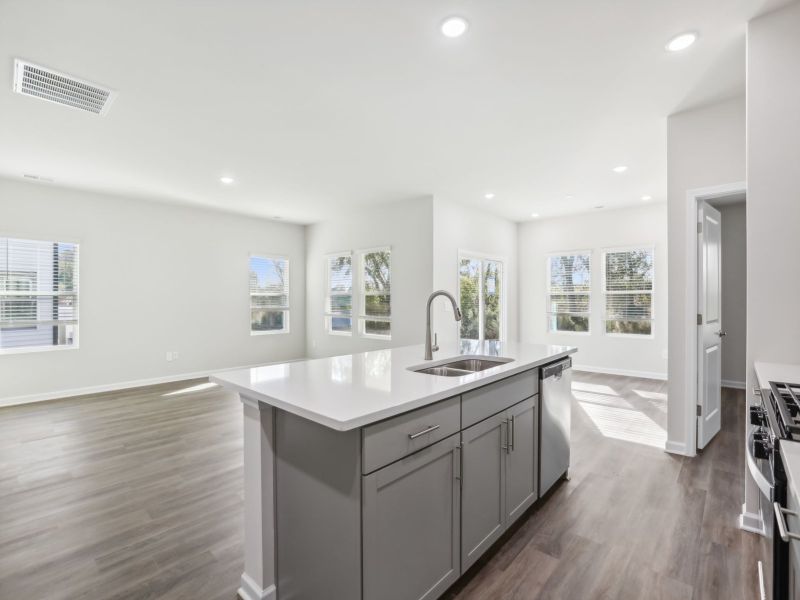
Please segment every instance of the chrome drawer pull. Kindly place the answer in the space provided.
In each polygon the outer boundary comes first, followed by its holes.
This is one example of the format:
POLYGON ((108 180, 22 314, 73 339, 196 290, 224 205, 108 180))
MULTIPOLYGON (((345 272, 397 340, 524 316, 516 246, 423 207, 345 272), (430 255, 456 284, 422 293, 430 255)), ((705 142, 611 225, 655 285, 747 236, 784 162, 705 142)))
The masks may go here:
POLYGON ((800 535, 788 531, 785 523, 784 516, 786 514, 793 516, 797 516, 796 512, 782 508, 776 500, 773 504, 780 537, 784 542, 788 542, 792 539, 796 540, 800 540, 800 535))
POLYGON ((513 414, 509 420, 509 430, 510 434, 509 436, 510 440, 508 445, 509 447, 509 453, 514 451, 515 441, 515 418, 513 414))
POLYGON ((763 569, 763 565, 762 561, 758 561, 758 574, 759 584, 760 600, 767 600, 766 590, 765 585, 763 569))
POLYGON ((432 425, 416 433, 412 434, 408 434, 409 439, 415 439, 421 436, 436 430, 440 428, 440 425, 432 425))

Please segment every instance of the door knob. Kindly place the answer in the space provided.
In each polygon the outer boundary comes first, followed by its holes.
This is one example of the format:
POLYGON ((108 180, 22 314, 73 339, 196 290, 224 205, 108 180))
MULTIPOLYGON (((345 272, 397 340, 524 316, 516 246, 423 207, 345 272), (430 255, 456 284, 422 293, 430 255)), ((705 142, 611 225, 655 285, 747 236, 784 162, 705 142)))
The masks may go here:
POLYGON ((723 331, 720 331, 716 333, 720 338, 724 337, 728 334, 727 333, 723 331))

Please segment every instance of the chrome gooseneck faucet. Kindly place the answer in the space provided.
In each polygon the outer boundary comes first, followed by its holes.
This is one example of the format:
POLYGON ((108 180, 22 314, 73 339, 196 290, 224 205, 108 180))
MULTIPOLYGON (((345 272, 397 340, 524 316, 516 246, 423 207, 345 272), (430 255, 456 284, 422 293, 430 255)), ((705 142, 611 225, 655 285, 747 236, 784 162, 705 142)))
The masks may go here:
POLYGON ((461 321, 462 314, 453 295, 444 290, 439 290, 432 293, 429 297, 427 304, 426 317, 427 315, 426 326, 425 355, 425 360, 432 360, 434 352, 439 350, 438 343, 438 336, 436 336, 432 345, 431 340, 431 309, 432 301, 438 296, 444 296, 448 298, 452 305, 456 321, 461 321))

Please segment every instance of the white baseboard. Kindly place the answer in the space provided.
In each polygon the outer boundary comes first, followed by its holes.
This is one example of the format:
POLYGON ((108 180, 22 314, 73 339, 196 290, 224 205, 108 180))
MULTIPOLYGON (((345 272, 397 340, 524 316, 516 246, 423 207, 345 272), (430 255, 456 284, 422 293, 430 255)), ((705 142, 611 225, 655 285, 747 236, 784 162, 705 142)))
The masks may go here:
POLYGON ((277 597, 275 585, 271 585, 265 589, 261 589, 255 581, 246 574, 242 574, 240 587, 237 592, 238 596, 243 600, 276 600, 277 597))
POLYGON ((742 390, 746 389, 746 383, 743 381, 739 381, 722 379, 721 383, 722 387, 737 389, 742 389, 742 390))
POLYGON ((150 378, 105 384, 62 390, 58 390, 35 394, 3 398, 0 398, 0 407, 10 406, 33 403, 78 396, 117 391, 125 389, 177 382, 206 377, 213 374, 245 368, 250 368, 272 364, 278 364, 303 360, 304 357, 275 362, 215 369, 150 378))
POLYGON ((682 442, 677 442, 668 440, 665 445, 665 451, 669 453, 674 454, 685 456, 695 456, 697 453, 689 453, 687 450, 686 444, 682 442))
POLYGON ((742 504, 742 511, 738 519, 738 524, 740 529, 761 535, 766 535, 764 524, 761 514, 757 513, 748 512, 746 504, 742 504))
POLYGON ((667 374, 665 373, 620 369, 608 367, 599 367, 574 364, 573 367, 575 371, 581 371, 614 375, 660 380, 664 381, 667 380, 667 374))

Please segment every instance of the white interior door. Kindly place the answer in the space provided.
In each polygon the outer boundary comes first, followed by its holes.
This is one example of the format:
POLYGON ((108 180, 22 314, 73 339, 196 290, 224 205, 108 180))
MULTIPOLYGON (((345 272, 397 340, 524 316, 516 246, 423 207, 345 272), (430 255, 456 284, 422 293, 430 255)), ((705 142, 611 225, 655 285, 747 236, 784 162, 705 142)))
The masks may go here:
POLYGON ((703 201, 698 210, 698 324, 698 391, 697 447, 703 449, 720 430, 721 426, 721 342, 724 335, 721 328, 721 213, 703 201))

